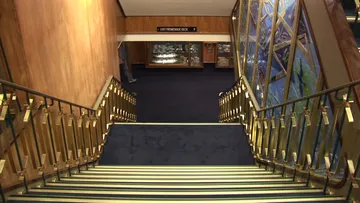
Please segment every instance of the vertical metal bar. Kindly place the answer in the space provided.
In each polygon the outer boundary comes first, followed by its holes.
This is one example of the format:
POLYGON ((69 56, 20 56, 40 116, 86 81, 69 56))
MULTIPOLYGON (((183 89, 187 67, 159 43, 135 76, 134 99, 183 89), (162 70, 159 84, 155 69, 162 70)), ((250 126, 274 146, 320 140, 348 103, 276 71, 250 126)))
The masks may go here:
MULTIPOLYGON (((302 126, 302 130, 300 138, 300 142, 298 146, 297 154, 298 158, 297 159, 296 164, 298 164, 301 156, 300 151, 302 146, 304 134, 305 128, 306 119, 304 116, 302 126)), ((310 99, 308 99, 306 103, 305 111, 307 111, 309 107, 310 99)))
POLYGON ((265 80, 264 95, 262 104, 259 105, 266 106, 267 97, 268 93, 268 89, 270 81, 270 75, 272 67, 272 63, 273 53, 275 41, 276 27, 277 23, 278 15, 279 4, 280 0, 276 0, 278 1, 275 1, 274 10, 272 18, 272 24, 270 37, 269 52, 268 58, 267 65, 265 80))
POLYGON ((255 148, 254 152, 256 153, 256 152, 260 153, 258 149, 258 143, 259 133, 259 129, 260 123, 259 125, 260 120, 259 113, 257 113, 257 118, 255 118, 255 121, 253 125, 256 129, 255 148))
MULTIPOLYGON (((82 140, 83 144, 83 153, 87 152, 86 151, 86 147, 85 136, 84 127, 83 123, 81 123, 82 140)), ((82 116, 82 108, 80 107, 79 106, 80 116, 82 116)), ((86 170, 88 170, 88 166, 86 162, 85 164, 86 168, 86 170)), ((84 121, 80 121, 82 122, 84 121)))
POLYGON ((259 44, 261 29, 262 14, 263 12, 264 0, 259 0, 259 6, 258 17, 256 33, 256 45, 255 49, 254 64, 253 70, 251 83, 250 85, 252 89, 254 89, 255 79, 255 75, 257 74, 258 64, 258 60, 259 44))
MULTIPOLYGON (((304 134, 305 129, 305 125, 306 121, 305 114, 307 112, 304 112, 304 116, 302 124, 302 129, 300 137, 300 142, 298 146, 297 154, 297 158, 295 163, 296 165, 298 164, 301 157, 300 151, 302 146, 304 134)), ((308 111, 310 99, 307 99, 305 110, 306 111, 308 111)), ((293 177, 293 181, 295 181, 295 179, 297 171, 296 166, 294 172, 293 177)))
POLYGON ((297 40, 298 36, 297 36, 299 25, 300 20, 301 8, 300 0, 298 0, 297 3, 295 12, 294 29, 293 35, 291 41, 288 64, 287 65, 287 70, 284 95, 283 97, 283 101, 285 101, 287 100, 290 88, 291 81, 292 75, 293 66, 295 58, 295 53, 297 44, 297 40))
MULTIPOLYGON (((280 145, 281 136, 280 138, 281 135, 281 127, 282 129, 281 124, 281 123, 280 119, 282 118, 279 118, 278 124, 277 128, 278 126, 277 133, 277 139, 276 148, 275 161, 278 157, 280 145)), ((275 168, 274 166, 274 171, 272 172, 275 172, 275 168)))
MULTIPOLYGON (((286 145, 286 152, 285 159, 287 162, 288 158, 289 151, 290 145, 291 136, 292 128, 292 119, 290 119, 289 131, 288 133, 286 145)), ((292 106, 292 113, 295 113, 295 105, 297 104, 293 103, 292 106)))
MULTIPOLYGON (((75 148, 74 156, 75 155, 74 157, 78 159, 80 158, 80 156, 79 158, 77 153, 78 147, 77 140, 76 136, 75 123, 74 119, 72 119, 72 126, 73 136, 75 148)), ((70 112, 73 116, 73 111, 72 104, 70 104, 70 112)))
MULTIPOLYGON (((272 142, 272 138, 273 140, 272 136, 272 132, 273 132, 272 128, 273 128, 272 124, 270 122, 269 128, 269 132, 270 130, 269 135, 268 146, 268 150, 271 151, 270 149, 272 142)), ((272 109, 271 118, 275 117, 274 116, 274 108, 272 109)))
MULTIPOLYGON (((357 176, 359 172, 360 168, 360 155, 358 158, 357 165, 353 176, 354 180, 357 176)), ((353 188, 353 184, 350 183, 350 186, 348 191, 347 198, 346 198, 349 202, 353 188)))
MULTIPOLYGON (((321 128, 323 120, 323 116, 322 112, 320 112, 320 116, 319 123, 318 127, 315 141, 314 146, 312 150, 311 159, 310 168, 309 166, 309 171, 307 179, 306 186, 309 186, 311 175, 311 169, 313 166, 314 161, 313 160, 315 159, 316 149, 317 146, 320 138, 321 132, 321 128)), ((326 104, 326 99, 327 95, 324 95, 324 107, 326 104)), ((321 100, 322 95, 320 98, 320 102, 318 103, 321 103, 322 98, 321 100)))
POLYGON ((251 9, 252 1, 255 1, 253 0, 249 0, 248 5, 247 21, 246 24, 246 35, 245 33, 246 38, 244 44, 245 44, 244 51, 244 60, 243 65, 244 63, 244 68, 241 70, 245 72, 245 68, 247 68, 247 57, 248 45, 249 37, 250 25, 249 27, 252 18, 251 17, 251 9))
POLYGON ((262 125, 262 139, 261 148, 262 146, 261 154, 264 154, 265 146, 264 148, 265 138, 265 132, 266 134, 265 129, 266 131, 264 124, 264 122, 267 122, 266 116, 266 112, 268 111, 263 112, 264 116, 263 114, 263 119, 264 119, 261 125, 262 125))
MULTIPOLYGON (((344 111, 341 118, 340 123, 340 127, 337 129, 338 135, 336 139, 335 146, 332 152, 333 156, 331 162, 329 170, 329 172, 332 171, 335 161, 335 154, 337 150, 339 143, 343 126, 344 125, 345 117, 346 114, 345 109, 344 111)), ((347 95, 346 102, 349 102, 350 97, 353 86, 349 86, 351 87, 348 87, 348 91, 347 95)), ((327 178, 325 184, 324 189, 323 191, 325 195, 327 190, 329 179, 329 175, 327 175, 327 178)), ((336 122, 335 120, 334 122, 336 122)))
MULTIPOLYGON (((66 139, 65 130, 63 118, 63 115, 61 115, 61 124, 63 139, 65 150, 66 162, 68 162, 69 161, 68 148, 66 139)), ((62 110, 61 103, 59 100, 58 103, 59 112, 62 114, 62 110)), ((71 177, 71 170, 69 165, 68 172, 71 177)))
MULTIPOLYGON (((90 150, 93 156, 95 155, 94 152, 93 150, 92 152, 93 146, 92 138, 91 127, 91 122, 89 121, 90 122, 89 129, 89 136, 90 146, 90 150)), ((88 109, 88 119, 90 120, 91 111, 88 109)))
MULTIPOLYGON (((49 115, 47 117, 48 130, 49 130, 50 137, 52 148, 54 159, 56 164, 57 163, 58 165, 59 160, 57 160, 56 151, 54 141, 53 135, 50 122, 50 112, 49 115)), ((48 107, 47 102, 47 98, 45 97, 43 97, 46 110, 48 107)), ((60 180, 60 176, 58 168, 57 169, 57 176, 58 180, 60 180)))
MULTIPOLYGON (((32 130, 34 138, 35 144, 37 155, 38 160, 39 162, 39 166, 41 166, 42 165, 41 160, 41 153, 40 153, 38 141, 36 132, 35 128, 35 124, 33 118, 32 112, 30 112, 30 120, 32 128, 32 130)), ((29 94, 30 93, 26 92, 26 97, 28 105, 30 105, 30 99, 29 94)), ((45 176, 43 172, 42 174, 42 179, 44 186, 46 183, 45 176)))
MULTIPOLYGON (((17 138, 14 127, 13 122, 11 118, 11 114, 9 109, 8 108, 6 115, 5 121, 9 124, 11 131, 15 146, 17 156, 21 172, 22 171, 24 170, 21 157, 17 140, 17 138)), ((28 193, 28 187, 26 179, 26 176, 24 176, 24 181, 23 179, 25 190, 25 192, 28 193)), ((8 100, 5 89, 5 85, 3 83, 2 86, 4 94, 4 100, 6 101, 8 100)))
POLYGON ((103 130, 103 125, 102 118, 102 114, 98 117, 100 117, 100 130, 102 142, 104 141, 103 138, 104 133, 103 130))

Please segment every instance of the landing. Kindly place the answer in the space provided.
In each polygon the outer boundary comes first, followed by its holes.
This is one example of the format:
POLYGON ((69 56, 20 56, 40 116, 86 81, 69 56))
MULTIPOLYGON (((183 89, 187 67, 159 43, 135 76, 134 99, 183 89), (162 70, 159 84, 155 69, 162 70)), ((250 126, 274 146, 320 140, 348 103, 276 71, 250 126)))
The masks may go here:
POLYGON ((134 77, 138 79, 136 83, 129 84, 123 82, 125 87, 129 90, 137 93, 137 116, 139 122, 217 122, 219 111, 218 97, 219 93, 234 85, 235 79, 233 69, 226 70, 224 69, 216 69, 207 63, 203 69, 177 69, 179 68, 165 69, 161 68, 157 69, 146 69, 141 66, 135 66, 134 71, 134 77))
POLYGON ((218 123, 212 124, 161 124, 139 123, 127 124, 114 125, 111 129, 107 144, 103 155, 100 162, 101 165, 251 165, 254 163, 244 132, 243 127, 238 124, 222 124, 218 123))

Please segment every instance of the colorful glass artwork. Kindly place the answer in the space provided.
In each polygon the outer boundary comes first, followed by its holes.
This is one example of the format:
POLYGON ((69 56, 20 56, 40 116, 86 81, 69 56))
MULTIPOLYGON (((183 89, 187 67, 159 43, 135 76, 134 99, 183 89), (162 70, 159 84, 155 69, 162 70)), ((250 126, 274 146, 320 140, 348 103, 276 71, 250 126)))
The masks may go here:
POLYGON ((250 38, 248 44, 247 61, 247 66, 245 70, 245 74, 247 79, 250 84, 252 83, 253 72, 254 68, 254 60, 256 48, 256 44, 255 39, 250 38))

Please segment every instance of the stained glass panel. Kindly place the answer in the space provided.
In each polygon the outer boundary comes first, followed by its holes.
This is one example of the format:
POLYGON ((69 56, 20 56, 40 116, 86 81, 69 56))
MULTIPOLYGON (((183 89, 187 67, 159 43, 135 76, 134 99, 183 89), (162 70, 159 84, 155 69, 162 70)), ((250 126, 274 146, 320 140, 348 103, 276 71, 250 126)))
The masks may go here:
POLYGON ((277 60, 280 64, 282 68, 286 71, 287 70, 287 66, 289 57, 290 47, 290 43, 285 43, 285 44, 279 47, 275 47, 274 50, 274 56, 275 60, 277 60))
POLYGON ((246 35, 246 31, 248 11, 248 6, 249 0, 243 0, 242 3, 240 14, 240 40, 240 45, 239 49, 240 55, 240 61, 241 67, 244 67, 244 58, 245 52, 244 54, 246 41, 247 36, 246 35))
POLYGON ((254 37, 255 40, 256 36, 256 27, 258 19, 259 7, 259 2, 256 0, 255 0, 251 2, 250 9, 250 18, 251 16, 249 27, 249 35, 254 37))
POLYGON ((294 20, 295 22, 295 16, 297 0, 281 0, 281 2, 283 2, 284 7, 285 11, 283 17, 283 18, 289 27, 293 30, 295 25, 294 20))
MULTIPOLYGON (((274 81, 269 84, 269 88, 267 98, 267 106, 273 106, 282 103, 282 99, 284 95, 285 86, 285 82, 286 78, 284 77, 274 81)), ((276 112, 276 115, 279 116, 280 114, 280 112, 276 112)))
POLYGON ((245 70, 246 77, 249 83, 251 84, 252 80, 252 78, 254 67, 254 60, 256 48, 256 41, 251 38, 250 37, 248 45, 247 60, 247 66, 245 70))

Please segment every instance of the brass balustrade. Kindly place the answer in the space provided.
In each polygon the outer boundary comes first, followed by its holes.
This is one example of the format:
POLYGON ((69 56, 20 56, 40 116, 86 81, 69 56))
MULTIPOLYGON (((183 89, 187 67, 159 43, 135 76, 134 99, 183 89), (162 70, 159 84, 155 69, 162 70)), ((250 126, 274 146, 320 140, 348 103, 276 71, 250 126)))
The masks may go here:
POLYGON ((251 150, 259 164, 263 164, 267 167, 272 167, 274 172, 278 169, 284 176, 285 174, 293 176, 294 180, 298 179, 304 181, 310 186, 312 180, 323 185, 324 191, 332 193, 344 188, 345 186, 349 187, 347 193, 339 193, 350 198, 352 190, 358 188, 359 180, 359 173, 360 161, 349 159, 347 153, 359 154, 359 148, 355 145, 350 148, 341 147, 343 142, 342 135, 346 132, 350 132, 345 128, 350 128, 356 119, 351 108, 353 103, 350 95, 355 87, 360 85, 360 81, 353 82, 306 97, 274 106, 260 109, 255 103, 255 97, 252 93, 245 79, 241 77, 231 89, 221 94, 219 99, 220 111, 220 122, 238 122, 244 125, 251 150), (290 106, 291 111, 285 111, 288 113, 281 115, 276 115, 276 111, 281 112, 290 106), (320 169, 323 164, 326 170, 323 174, 316 171, 320 169), (299 106, 303 107, 303 111, 295 111, 295 106, 299 106), (330 104, 331 98, 338 98, 336 102, 330 104), (339 96, 345 90, 346 94, 339 98, 339 96), (343 173, 342 178, 335 175, 343 173), (350 177, 347 183, 343 182, 348 179, 348 175, 350 177))
POLYGON ((134 94, 125 90, 117 79, 110 76, 100 94, 94 108, 89 108, 56 98, 6 81, 0 80, 2 91, 0 98, 0 121, 1 125, 0 146, 0 196, 4 199, 3 187, 6 191, 16 186, 23 186, 23 192, 26 193, 30 182, 42 180, 42 184, 46 184, 46 178, 55 175, 56 179, 61 179, 60 173, 66 172, 70 177, 74 169, 79 170, 97 162, 103 152, 103 148, 107 140, 109 129, 114 121, 131 122, 136 122, 136 98, 134 94))
MULTIPOLYGON (((237 10, 245 7, 241 0, 234 7, 230 29, 234 57, 235 70, 237 78, 235 85, 220 94, 219 99, 220 110, 219 115, 219 122, 237 122, 243 125, 253 155, 259 165, 264 165, 266 169, 281 173, 283 176, 292 177, 294 181, 306 182, 308 186, 323 187, 325 193, 337 194, 345 196, 350 200, 360 200, 359 186, 360 176, 359 172, 360 168, 359 127, 360 108, 354 100, 354 89, 360 85, 360 80, 322 91, 325 82, 320 78, 316 89, 318 93, 291 101, 286 100, 282 103, 268 107, 263 104, 259 105, 255 94, 254 79, 250 85, 244 71, 246 58, 241 57, 240 43, 241 39, 239 29, 244 29, 244 26, 239 26, 242 22, 237 10)), ((289 89, 287 83, 285 89, 289 89)))

